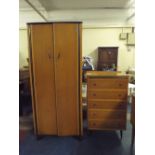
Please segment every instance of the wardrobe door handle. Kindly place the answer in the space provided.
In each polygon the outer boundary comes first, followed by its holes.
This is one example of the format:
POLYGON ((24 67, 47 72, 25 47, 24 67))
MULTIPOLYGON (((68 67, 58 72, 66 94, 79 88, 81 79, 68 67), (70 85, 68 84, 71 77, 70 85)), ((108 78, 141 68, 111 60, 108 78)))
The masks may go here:
POLYGON ((48 58, 51 59, 51 54, 52 53, 48 52, 48 58))
POLYGON ((60 57, 60 53, 58 53, 57 58, 58 60, 60 57))

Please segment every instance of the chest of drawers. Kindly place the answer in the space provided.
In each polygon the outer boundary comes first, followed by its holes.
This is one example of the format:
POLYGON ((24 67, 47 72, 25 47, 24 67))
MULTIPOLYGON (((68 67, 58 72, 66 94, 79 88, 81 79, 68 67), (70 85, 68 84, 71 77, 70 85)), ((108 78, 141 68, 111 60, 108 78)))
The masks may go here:
POLYGON ((87 73, 87 99, 88 109, 87 108, 88 116, 88 129, 93 130, 122 130, 126 129, 126 123, 127 103, 128 81, 128 77, 125 75, 111 73, 113 74, 103 72, 103 73, 99 72, 99 74, 96 72, 89 72, 91 73, 87 73))

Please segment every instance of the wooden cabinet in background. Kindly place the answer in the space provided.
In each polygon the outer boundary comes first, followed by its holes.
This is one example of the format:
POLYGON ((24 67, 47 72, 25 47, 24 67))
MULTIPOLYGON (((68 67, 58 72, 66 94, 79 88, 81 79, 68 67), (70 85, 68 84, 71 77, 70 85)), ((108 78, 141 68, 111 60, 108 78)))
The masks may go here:
POLYGON ((117 59, 118 51, 118 47, 99 47, 98 50, 98 59, 97 70, 102 70, 107 71, 105 70, 117 71, 117 59))
POLYGON ((88 129, 91 130, 122 130, 126 129, 126 124, 127 104, 128 83, 128 78, 126 75, 122 75, 118 73, 114 74, 114 72, 110 74, 110 72, 99 73, 95 72, 87 72, 87 90, 88 118, 88 129))
POLYGON ((82 68, 81 63, 82 62, 81 57, 82 56, 81 49, 81 22, 55 22, 53 23, 29 23, 28 26, 30 62, 30 71, 33 105, 34 126, 36 135, 57 135, 61 136, 76 135, 82 135, 82 114, 81 91, 81 85, 82 81, 81 68, 82 68))

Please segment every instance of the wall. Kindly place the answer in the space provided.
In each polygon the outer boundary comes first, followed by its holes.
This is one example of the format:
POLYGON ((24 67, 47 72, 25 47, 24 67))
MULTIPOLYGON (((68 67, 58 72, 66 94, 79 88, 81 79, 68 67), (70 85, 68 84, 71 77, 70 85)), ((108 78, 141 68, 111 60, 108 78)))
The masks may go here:
POLYGON ((25 29, 20 29, 19 32, 19 66, 20 68, 24 66, 28 65, 26 58, 28 58, 28 45, 27 30, 25 29))
MULTIPOLYGON (((129 67, 133 69, 135 64, 134 60, 135 54, 134 50, 135 50, 133 46, 130 47, 126 46, 126 40, 120 40, 119 37, 120 33, 125 32, 123 33, 131 32, 131 28, 110 27, 109 28, 103 27, 105 28, 97 27, 84 27, 83 30, 82 44, 83 56, 92 56, 94 59, 94 64, 96 67, 96 64, 98 56, 97 48, 100 46, 117 46, 119 47, 118 58, 118 70, 122 71, 126 71, 129 67)), ((27 34, 27 30, 25 29, 20 29, 19 34, 19 63, 20 67, 27 64, 26 58, 28 57, 28 51, 27 34)))
POLYGON ((88 55, 94 57, 94 65, 96 66, 97 59, 98 57, 98 53, 97 48, 100 46, 117 46, 119 47, 118 56, 118 70, 122 71, 126 71, 129 67, 133 69, 135 64, 134 59, 135 54, 134 51, 134 47, 132 46, 130 47, 126 46, 126 40, 120 40, 119 37, 120 33, 122 33, 122 29, 124 33, 130 32, 132 31, 131 28, 125 28, 115 27, 108 28, 84 28, 83 31, 83 55, 88 55))

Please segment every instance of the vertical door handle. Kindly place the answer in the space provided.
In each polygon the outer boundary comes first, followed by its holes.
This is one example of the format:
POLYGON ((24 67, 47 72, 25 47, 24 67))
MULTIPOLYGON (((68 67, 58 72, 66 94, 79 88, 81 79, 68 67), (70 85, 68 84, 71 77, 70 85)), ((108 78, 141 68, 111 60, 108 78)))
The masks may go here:
POLYGON ((58 53, 57 58, 58 60, 60 57, 60 53, 58 53))
POLYGON ((51 52, 49 50, 48 54, 48 58, 51 59, 52 55, 51 57, 51 52))

